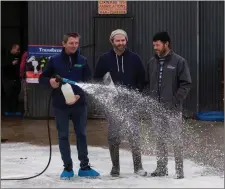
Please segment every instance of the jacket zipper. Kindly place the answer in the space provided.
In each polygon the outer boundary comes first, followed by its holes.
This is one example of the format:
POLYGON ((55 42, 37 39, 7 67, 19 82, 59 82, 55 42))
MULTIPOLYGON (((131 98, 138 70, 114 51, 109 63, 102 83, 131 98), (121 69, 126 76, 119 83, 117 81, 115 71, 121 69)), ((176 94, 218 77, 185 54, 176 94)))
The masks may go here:
POLYGON ((162 64, 159 63, 158 65, 159 65, 158 80, 158 101, 161 102, 161 91, 163 76, 164 66, 165 62, 162 64), (160 77, 160 72, 162 72, 161 78, 162 79, 160 79, 159 75, 160 77), (162 71, 161 70, 162 68, 162 71), (160 81, 161 80, 161 83, 160 81))
POLYGON ((69 68, 69 72, 71 72, 72 67, 72 63, 71 56, 69 56, 69 61, 70 63, 69 68))

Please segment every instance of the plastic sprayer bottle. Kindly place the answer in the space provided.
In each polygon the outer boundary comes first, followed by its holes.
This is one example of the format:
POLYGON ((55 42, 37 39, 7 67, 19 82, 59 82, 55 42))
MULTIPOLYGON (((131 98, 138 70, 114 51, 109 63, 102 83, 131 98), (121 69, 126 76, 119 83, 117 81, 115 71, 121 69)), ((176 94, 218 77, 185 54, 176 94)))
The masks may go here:
POLYGON ((75 100, 75 95, 71 86, 69 83, 65 83, 67 84, 63 84, 61 87, 61 89, 66 101, 66 103, 73 103, 75 100))

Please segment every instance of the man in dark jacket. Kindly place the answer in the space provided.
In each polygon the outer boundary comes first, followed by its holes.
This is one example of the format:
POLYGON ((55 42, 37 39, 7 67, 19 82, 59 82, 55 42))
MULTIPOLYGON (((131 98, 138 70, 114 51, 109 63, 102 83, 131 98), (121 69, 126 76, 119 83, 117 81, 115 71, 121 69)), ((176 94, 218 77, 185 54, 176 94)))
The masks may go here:
MULTIPOLYGON (((110 51, 100 56, 97 65, 95 72, 94 79, 97 80, 102 80, 104 75, 109 72, 112 78, 113 82, 117 85, 117 84, 122 85, 130 89, 137 89, 140 91, 142 90, 145 82, 145 71, 143 67, 142 62, 139 56, 126 48, 128 37, 126 32, 120 29, 111 32, 110 41, 113 47, 110 51)), ((121 141, 120 137, 123 135, 127 135, 132 149, 133 160, 134 166, 134 172, 139 175, 143 176, 147 175, 147 172, 143 170, 141 158, 140 139, 140 122, 132 123, 129 129, 125 124, 127 123, 118 123, 107 111, 106 116, 109 123, 108 132, 108 141, 112 164, 113 166, 111 172, 111 176, 119 176, 120 172, 119 155, 119 146, 121 141), (122 130, 128 130, 124 132, 128 134, 126 134, 124 134, 122 130)), ((125 108, 124 105, 130 105, 129 101, 126 95, 120 93, 113 101, 118 105, 123 105, 120 107, 120 111, 125 108)), ((132 107, 127 107, 127 109, 132 109, 132 107)), ((132 116, 130 111, 131 114, 127 116, 132 116)))
POLYGON ((16 113, 18 110, 19 100, 19 96, 21 89, 20 70, 20 46, 17 44, 13 44, 11 49, 6 55, 2 63, 2 78, 3 86, 5 94, 6 99, 5 106, 5 112, 14 113, 16 113))
POLYGON ((40 84, 53 88, 52 98, 54 111, 56 120, 56 124, 58 132, 59 146, 60 151, 61 155, 64 165, 64 170, 60 177, 63 179, 69 179, 74 176, 69 140, 69 121, 70 117, 71 117, 76 135, 78 155, 78 159, 80 160, 80 168, 78 172, 79 176, 89 177, 94 176, 94 177, 99 176, 99 173, 94 170, 90 168, 89 163, 87 146, 86 135, 87 107, 87 103, 85 93, 81 88, 76 85, 71 85, 75 95, 73 103, 67 105, 60 87, 60 83, 56 82, 55 75, 58 75, 65 78, 78 82, 84 82, 91 78, 90 70, 86 58, 80 55, 79 50, 79 43, 80 37, 78 33, 71 33, 64 35, 63 43, 63 49, 61 53, 51 58, 44 69, 39 79, 40 84))
POLYGON ((189 68, 186 60, 182 57, 173 52, 170 45, 171 43, 170 38, 167 32, 160 32, 155 34, 153 38, 153 46, 156 54, 152 57, 148 63, 147 68, 147 77, 149 85, 149 91, 151 96, 156 99, 164 106, 165 110, 162 110, 161 115, 152 115, 152 122, 155 127, 157 135, 157 152, 158 150, 157 159, 157 167, 155 171, 150 175, 155 176, 164 176, 168 174, 167 166, 168 162, 168 154, 167 143, 169 139, 172 143, 174 148, 174 152, 177 178, 183 178, 184 176, 183 170, 182 133, 183 128, 182 119, 182 103, 188 95, 192 83, 189 68))

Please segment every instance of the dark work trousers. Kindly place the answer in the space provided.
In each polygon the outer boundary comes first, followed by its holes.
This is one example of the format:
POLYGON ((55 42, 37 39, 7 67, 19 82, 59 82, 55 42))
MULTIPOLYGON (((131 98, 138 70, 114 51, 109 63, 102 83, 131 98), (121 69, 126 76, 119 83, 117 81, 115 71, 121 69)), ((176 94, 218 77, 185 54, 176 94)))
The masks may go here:
POLYGON ((56 124, 58 132, 59 147, 61 155, 62 160, 66 169, 71 169, 73 168, 73 164, 71 156, 71 152, 69 140, 69 121, 71 116, 71 118, 73 123, 74 129, 76 136, 77 149, 78 153, 78 158, 80 162, 80 167, 82 168, 86 167, 89 163, 87 146, 86 133, 87 111, 87 106, 81 106, 74 108, 69 109, 71 108, 61 110, 57 109, 54 110, 55 114, 56 124))
POLYGON ((5 112, 16 112, 18 111, 19 103, 19 96, 21 89, 21 83, 20 79, 16 80, 9 80, 5 78, 4 78, 2 82, 3 82, 4 91, 5 95, 5 103, 4 101, 5 107, 5 112))
POLYGON ((167 113, 165 115, 153 116, 152 118, 152 122, 156 132, 156 140, 157 160, 157 168, 163 168, 167 167, 168 161, 168 143, 172 144, 174 152, 176 170, 178 171, 179 169, 183 170, 183 139, 182 135, 184 127, 184 125, 182 121, 182 114, 183 113, 179 112, 167 113))
MULTIPOLYGON (((123 110, 125 109, 132 110, 132 107, 128 107, 130 103, 126 101, 129 99, 125 100, 120 99, 116 104, 114 109, 113 112, 109 111, 105 111, 105 115, 108 122, 108 141, 110 153, 111 153, 113 147, 117 149, 117 151, 119 150, 119 146, 121 142, 121 138, 128 138, 132 153, 134 166, 134 171, 138 171, 138 170, 143 168, 142 166, 140 140, 140 121, 137 116, 132 114, 131 111, 125 113, 123 110), (116 114, 114 113, 117 112, 116 114)), ((112 153, 111 155, 111 159, 114 166, 114 164, 119 164, 119 162, 113 162, 117 159, 120 159, 117 157, 113 157, 112 153)), ((116 154, 120 152, 116 152, 115 152, 116 154)))

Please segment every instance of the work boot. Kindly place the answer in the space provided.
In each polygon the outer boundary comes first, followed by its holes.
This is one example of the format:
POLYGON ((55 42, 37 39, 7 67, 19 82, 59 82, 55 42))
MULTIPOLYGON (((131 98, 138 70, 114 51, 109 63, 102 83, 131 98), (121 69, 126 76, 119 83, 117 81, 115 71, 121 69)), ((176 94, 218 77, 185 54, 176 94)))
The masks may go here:
POLYGON ((168 176, 168 169, 166 164, 163 164, 158 161, 157 163, 157 167, 155 171, 151 173, 152 178, 153 177, 157 177, 168 176))
POLYGON ((110 175, 113 177, 118 177, 120 174, 120 170, 119 155, 119 145, 109 145, 110 154, 112 163, 113 167, 112 165, 112 171, 111 169, 110 175))
POLYGON ((132 154, 133 158, 134 172, 136 174, 140 176, 147 176, 147 172, 143 169, 141 157, 141 153, 140 153, 137 151, 133 151, 132 154))
POLYGON ((180 158, 175 158, 175 163, 176 177, 177 179, 181 179, 184 178, 183 164, 183 160, 180 158))

